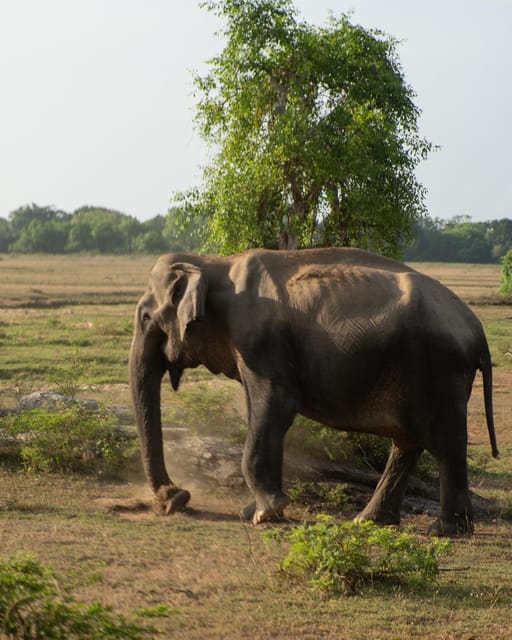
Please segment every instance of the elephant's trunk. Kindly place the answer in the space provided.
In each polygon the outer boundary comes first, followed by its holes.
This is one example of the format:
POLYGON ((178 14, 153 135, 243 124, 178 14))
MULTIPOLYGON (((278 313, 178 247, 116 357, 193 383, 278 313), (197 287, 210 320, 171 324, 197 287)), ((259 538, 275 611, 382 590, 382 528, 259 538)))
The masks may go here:
POLYGON ((141 331, 136 331, 131 347, 129 361, 130 385, 138 431, 145 474, 148 482, 155 493, 163 486, 168 486, 172 484, 165 467, 163 448, 160 399, 160 390, 162 378, 166 369, 163 355, 161 349, 161 342, 156 335, 147 334, 143 335, 141 331))

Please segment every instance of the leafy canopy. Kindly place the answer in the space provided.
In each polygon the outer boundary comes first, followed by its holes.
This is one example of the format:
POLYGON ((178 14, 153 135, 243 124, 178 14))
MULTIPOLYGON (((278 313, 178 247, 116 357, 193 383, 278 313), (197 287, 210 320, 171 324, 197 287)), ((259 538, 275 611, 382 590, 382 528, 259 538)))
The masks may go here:
POLYGON ((424 190, 414 176, 415 165, 431 151, 431 144, 419 137, 417 122, 419 111, 413 102, 414 93, 406 83, 398 59, 396 41, 380 32, 353 25, 347 16, 331 17, 325 26, 316 27, 299 20, 291 0, 221 0, 202 3, 206 9, 217 14, 225 24, 226 47, 209 62, 209 74, 195 78, 198 98, 197 121, 202 138, 216 150, 211 164, 205 168, 202 188, 188 194, 192 207, 182 209, 191 217, 196 210, 208 214, 204 231, 213 247, 225 253, 256 246, 280 247, 323 245, 352 245, 392 254, 398 253, 401 242, 423 211, 424 190))

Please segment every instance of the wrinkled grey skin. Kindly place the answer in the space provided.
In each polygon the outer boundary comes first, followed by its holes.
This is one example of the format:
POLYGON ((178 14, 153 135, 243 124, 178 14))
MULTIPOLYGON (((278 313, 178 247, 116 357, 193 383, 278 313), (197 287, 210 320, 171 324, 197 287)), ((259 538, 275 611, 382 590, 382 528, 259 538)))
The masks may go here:
POLYGON ((398 523, 408 477, 423 449, 430 451, 440 464, 441 514, 431 530, 437 535, 473 532, 473 518, 467 478, 467 405, 477 368, 482 371, 486 414, 493 455, 498 456, 492 414, 492 372, 488 346, 480 322, 465 304, 443 285, 395 261, 355 249, 323 249, 298 251, 252 251, 228 257, 171 254, 160 257, 151 270, 148 287, 137 307, 130 357, 130 381, 146 476, 165 514, 184 508, 191 495, 176 487, 168 475, 164 461, 160 409, 160 385, 166 371, 176 391, 184 369, 204 365, 211 371, 238 380, 246 390, 248 429, 242 464, 243 474, 255 501, 242 511, 243 517, 257 523, 281 516, 289 500, 282 487, 283 438, 298 413, 340 430, 365 432, 391 437, 393 444, 387 465, 374 495, 359 517, 389 524, 398 523))

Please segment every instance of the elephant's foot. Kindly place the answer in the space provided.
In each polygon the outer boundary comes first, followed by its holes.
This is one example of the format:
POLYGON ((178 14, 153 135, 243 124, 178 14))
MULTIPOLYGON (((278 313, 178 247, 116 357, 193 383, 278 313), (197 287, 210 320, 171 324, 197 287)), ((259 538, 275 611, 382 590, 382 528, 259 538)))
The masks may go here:
POLYGON ((265 522, 272 521, 279 521, 283 519, 284 510, 290 501, 289 497, 284 493, 280 493, 265 497, 262 501, 252 502, 241 510, 240 514, 241 520, 250 521, 255 525, 265 522))
POLYGON ((162 515, 169 515, 179 511, 183 511, 190 500, 190 492, 171 485, 169 486, 163 486, 158 489, 155 494, 155 510, 162 515))
POLYGON ((372 507, 369 504, 362 512, 355 517, 355 522, 361 522, 372 521, 377 524, 385 526, 390 525, 396 525, 400 524, 400 513, 395 511, 382 508, 383 507, 378 508, 372 507))
POLYGON ((451 518, 439 518, 428 528, 428 534, 432 536, 443 537, 452 537, 469 536, 473 535, 474 531, 473 519, 471 515, 467 513, 467 516, 461 516, 457 515, 451 518))

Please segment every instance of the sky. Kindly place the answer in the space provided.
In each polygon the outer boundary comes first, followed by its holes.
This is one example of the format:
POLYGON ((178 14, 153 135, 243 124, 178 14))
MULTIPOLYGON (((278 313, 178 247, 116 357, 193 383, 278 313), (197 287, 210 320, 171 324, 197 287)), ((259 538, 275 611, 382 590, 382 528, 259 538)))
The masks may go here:
MULTIPOLYGON (((217 34, 222 24, 194 0, 0 0, 0 218, 30 202, 71 212, 84 204, 108 207, 144 220, 167 212, 172 193, 198 185, 209 154, 194 128, 193 74, 207 72, 207 61, 222 50, 223 42, 217 34)), ((312 24, 324 24, 329 14, 352 13, 352 21, 365 27, 380 29, 400 40, 398 51, 406 80, 416 92, 416 104, 422 111, 419 133, 440 148, 416 169, 419 181, 426 187, 429 215, 445 219, 457 215, 469 215, 475 221, 512 217, 512 0, 294 0, 301 17, 312 24)))

